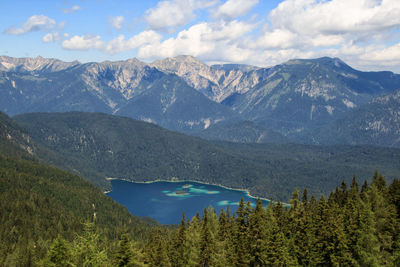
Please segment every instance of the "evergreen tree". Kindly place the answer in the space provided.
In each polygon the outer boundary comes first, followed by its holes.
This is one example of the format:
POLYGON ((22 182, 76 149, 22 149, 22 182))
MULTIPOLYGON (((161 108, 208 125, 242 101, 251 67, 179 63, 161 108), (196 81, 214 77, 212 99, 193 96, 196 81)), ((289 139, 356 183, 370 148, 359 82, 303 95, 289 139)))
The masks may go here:
POLYGON ((250 241, 250 256, 251 254, 250 265, 253 266, 264 266, 266 263, 265 254, 266 256, 267 245, 266 243, 267 239, 267 225, 266 212, 263 206, 262 201, 258 198, 256 206, 254 211, 250 215, 249 221, 250 241))
POLYGON ((161 228, 157 228, 153 234, 152 235, 149 241, 146 249, 147 261, 148 262, 150 266, 168 267, 172 266, 170 262, 170 260, 167 253, 168 249, 167 248, 167 243, 165 239, 166 238, 165 233, 162 232, 161 228))
POLYGON ((293 192, 292 197, 289 202, 290 204, 291 209, 292 211, 296 210, 299 206, 299 193, 298 189, 297 189, 293 192))
POLYGON ((186 220, 185 213, 183 213, 182 216, 181 222, 177 231, 175 234, 174 239, 172 244, 171 257, 171 262, 172 266, 186 266, 187 264, 185 256, 186 240, 186 220))
POLYGON ((84 232, 82 236, 78 236, 73 249, 73 257, 75 260, 75 264, 79 266, 103 266, 107 265, 107 256, 105 250, 101 247, 100 238, 99 234, 96 233, 94 223, 89 222, 84 224, 84 232))
POLYGON ((239 266, 249 266, 251 258, 250 251, 250 246, 249 223, 249 217, 251 210, 250 203, 245 204, 242 197, 239 203, 239 206, 236 213, 237 215, 235 226, 235 230, 236 238, 235 243, 237 260, 236 265, 239 266))
POLYGON ((351 187, 351 193, 353 194, 358 193, 359 189, 358 187, 358 183, 356 178, 354 175, 352 180, 351 187))
POLYGON ((371 207, 369 203, 363 203, 359 212, 359 217, 358 226, 356 232, 356 243, 354 247, 354 260, 361 266, 380 266, 379 258, 380 248, 380 244, 378 239, 375 235, 376 230, 375 225, 373 214, 371 207))
POLYGON ((193 217, 188 226, 187 225, 186 238, 187 242, 186 243, 184 252, 184 256, 186 260, 188 266, 198 266, 200 259, 200 236, 201 222, 199 218, 200 217, 198 213, 197 214, 197 215, 193 217))
POLYGON ((397 213, 397 217, 399 220, 400 216, 400 182, 398 179, 394 179, 392 183, 390 184, 389 188, 390 202, 396 207, 397 213))
POLYGON ((73 266, 71 259, 72 257, 71 250, 70 246, 66 240, 65 240, 60 236, 58 236, 54 241, 49 250, 43 262, 44 267, 45 266, 60 266, 62 267, 73 266))
MULTIPOLYGON (((266 211, 266 226, 265 253, 262 254, 261 257, 263 264, 258 266, 297 266, 297 261, 290 252, 291 246, 290 242, 283 232, 281 228, 278 226, 277 219, 274 214, 273 204, 270 204, 266 211)), ((284 212, 287 213, 287 211, 284 212)))
POLYGON ((383 264, 387 265, 392 261, 393 245, 395 239, 398 233, 398 223, 396 220, 397 215, 396 212, 396 207, 390 203, 390 198, 388 198, 389 191, 386 185, 386 181, 382 175, 378 175, 378 178, 372 182, 371 186, 367 194, 367 199, 371 206, 371 210, 373 214, 373 220, 375 225, 376 231, 375 235, 376 235, 379 241, 380 245, 380 259, 383 264))
POLYGON ((115 262, 116 266, 129 266, 129 264, 132 260, 133 257, 132 252, 129 235, 124 233, 121 237, 121 239, 118 244, 118 249, 115 258, 115 262))
POLYGON ((200 255, 199 266, 214 266, 215 264, 214 258, 215 248, 215 242, 213 234, 210 228, 209 217, 209 212, 206 208, 204 211, 204 215, 202 221, 201 231, 200 248, 200 255))
POLYGON ((218 235, 218 248, 221 252, 218 258, 223 260, 219 266, 233 266, 237 261, 237 257, 235 247, 234 224, 234 218, 230 216, 230 211, 228 205, 226 213, 222 208, 219 218, 218 235))

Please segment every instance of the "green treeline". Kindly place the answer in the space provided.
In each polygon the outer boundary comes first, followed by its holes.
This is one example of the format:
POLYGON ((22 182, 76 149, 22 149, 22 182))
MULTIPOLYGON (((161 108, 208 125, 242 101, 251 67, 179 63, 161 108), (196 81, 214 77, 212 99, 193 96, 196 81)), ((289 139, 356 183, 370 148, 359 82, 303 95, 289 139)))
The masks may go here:
POLYGON ((197 215, 189 221, 183 216, 181 223, 177 228, 155 228, 147 240, 140 242, 130 240, 130 235, 122 234, 118 242, 110 245, 107 251, 99 240, 99 236, 93 230, 94 224, 87 224, 84 234, 71 242, 58 238, 54 240, 45 257, 39 263, 46 266, 318 266, 400 266, 400 181, 394 180, 388 187, 383 177, 376 172, 371 183, 360 186, 354 178, 350 188, 344 183, 326 199, 322 197, 318 200, 313 197, 309 198, 306 189, 301 197, 299 192, 295 191, 290 201, 290 208, 286 208, 280 203, 272 204, 264 208, 259 200, 255 209, 248 203, 240 202, 237 212, 232 214, 227 210, 221 210, 218 216, 212 207, 205 209, 202 216, 197 215))
POLYGON ((45 256, 53 241, 57 237, 71 241, 86 231, 83 222, 95 222, 91 230, 100 235, 99 242, 104 246, 109 243, 114 243, 122 233, 129 232, 134 240, 147 240, 151 229, 156 223, 151 220, 145 220, 131 215, 128 210, 104 195, 102 191, 85 180, 79 177, 49 166, 36 162, 0 155, 0 266, 30 266, 45 256))

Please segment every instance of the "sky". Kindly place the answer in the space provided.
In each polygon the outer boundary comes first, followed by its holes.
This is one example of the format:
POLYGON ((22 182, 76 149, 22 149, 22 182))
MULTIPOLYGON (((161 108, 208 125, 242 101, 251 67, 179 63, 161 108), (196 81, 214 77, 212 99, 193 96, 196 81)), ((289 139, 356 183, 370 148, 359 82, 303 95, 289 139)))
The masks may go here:
POLYGON ((296 58, 338 57, 353 67, 362 70, 389 70, 400 74, 400 0, 161 0, 29 0, 0 0, 0 54, 15 57, 37 57, 56 58, 66 61, 95 62, 122 60, 136 57, 140 60, 147 62, 179 55, 191 55, 208 64, 221 63, 237 63, 268 67, 296 58))

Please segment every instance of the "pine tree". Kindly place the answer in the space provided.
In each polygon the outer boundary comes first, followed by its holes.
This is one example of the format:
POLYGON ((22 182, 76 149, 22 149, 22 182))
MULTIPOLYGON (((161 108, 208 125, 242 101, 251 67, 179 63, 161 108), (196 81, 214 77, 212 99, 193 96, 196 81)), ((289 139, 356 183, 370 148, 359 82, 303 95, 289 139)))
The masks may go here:
POLYGON ((370 189, 368 190, 367 197, 368 202, 371 204, 371 209, 373 213, 373 220, 375 224, 376 231, 376 235, 379 241, 380 245, 380 259, 383 264, 387 265, 392 261, 393 245, 395 239, 398 233, 398 222, 396 222, 396 207, 390 202, 390 198, 386 197, 389 195, 389 190, 386 186, 386 181, 382 175, 378 175, 378 178, 372 182, 370 189))
POLYGON ((234 218, 230 216, 230 211, 228 205, 226 213, 222 208, 219 218, 218 237, 218 243, 219 241, 218 247, 221 251, 223 255, 219 255, 218 259, 224 259, 219 266, 233 266, 237 261, 235 249, 234 222, 234 218))
POLYGON ((157 228, 153 234, 152 235, 147 246, 146 250, 147 260, 150 266, 170 267, 171 266, 170 260, 167 253, 167 246, 165 238, 165 234, 161 231, 161 228, 157 228))
POLYGON ((308 201, 308 190, 305 188, 303 192, 302 200, 302 204, 305 205, 307 205, 308 201))
POLYGON ((129 264, 132 260, 133 258, 129 235, 124 233, 121 237, 121 239, 118 244, 118 249, 115 258, 115 262, 116 266, 129 266, 129 264))
POLYGON ((54 241, 49 250, 43 262, 45 266, 60 266, 64 267, 69 266, 73 266, 71 260, 72 257, 71 252, 70 245, 60 236, 58 236, 54 241))
POLYGON ((185 256, 186 238, 186 220, 185 213, 183 213, 180 225, 176 233, 172 244, 171 257, 171 264, 174 266, 186 266, 187 264, 185 256))
POLYGON ((356 243, 354 249, 354 258, 360 266, 379 266, 380 264, 379 260, 380 246, 378 238, 375 235, 376 230, 374 221, 373 214, 371 207, 369 203, 363 203, 359 212, 359 217, 358 226, 356 232, 356 243))
POLYGON ((215 246, 213 235, 210 229, 209 222, 209 216, 208 211, 206 208, 204 211, 204 215, 202 221, 201 231, 200 248, 200 255, 199 266, 213 266, 213 255, 215 247, 214 244, 215 246))
POLYGON ((194 216, 187 227, 186 235, 186 239, 187 241, 185 245, 184 256, 186 260, 188 266, 196 266, 199 264, 200 252, 200 232, 201 226, 198 214, 194 216))
MULTIPOLYGON (((265 248, 265 252, 261 256, 263 264, 258 266, 297 266, 297 260, 291 255, 290 248, 291 247, 290 242, 283 232, 281 228, 278 226, 277 219, 274 215, 274 211, 273 204, 270 204, 266 211, 266 231, 265 248)), ((288 213, 285 210, 284 213, 288 213)))
POLYGON ((250 256, 251 254, 250 265, 253 266, 264 266, 266 263, 265 255, 266 255, 267 246, 266 242, 267 238, 267 225, 266 212, 263 206, 262 201, 258 198, 256 206, 254 211, 250 215, 249 221, 250 241, 250 256))
POLYGON ((398 179, 394 179, 392 183, 390 184, 389 188, 390 202, 396 207, 397 213, 397 217, 399 220, 400 216, 400 182, 398 179))
POLYGON ((250 251, 250 247, 249 224, 249 216, 251 211, 249 203, 245 204, 242 197, 240 203, 239 201, 239 206, 236 213, 237 215, 235 226, 235 230, 236 238, 235 242, 237 261, 236 266, 248 266, 250 262, 251 258, 250 251))
POLYGON ((99 234, 96 233, 94 223, 89 222, 84 224, 84 233, 82 236, 78 236, 73 249, 73 256, 75 260, 75 264, 79 266, 102 266, 107 265, 107 256, 105 250, 101 247, 99 234))

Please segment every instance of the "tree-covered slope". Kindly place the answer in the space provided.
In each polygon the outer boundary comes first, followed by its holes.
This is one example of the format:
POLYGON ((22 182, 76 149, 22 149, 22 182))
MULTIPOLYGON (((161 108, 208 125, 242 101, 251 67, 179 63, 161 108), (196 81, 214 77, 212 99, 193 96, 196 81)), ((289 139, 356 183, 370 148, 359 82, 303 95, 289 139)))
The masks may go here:
POLYGON ((370 102, 348 113, 343 117, 334 122, 329 124, 321 129, 316 129, 313 141, 322 144, 372 144, 390 147, 400 147, 400 89, 393 93, 375 98, 370 102))
POLYGON ((363 182, 377 169, 384 170, 384 175, 390 179, 400 176, 400 150, 362 146, 311 146, 291 144, 241 144, 212 142, 163 129, 155 125, 126 118, 97 113, 73 113, 39 113, 19 115, 14 118, 21 126, 26 128, 33 139, 57 155, 60 160, 55 160, 47 155, 39 155, 44 160, 63 168, 85 174, 83 176, 91 178, 94 183, 104 185, 106 177, 122 178, 140 181, 162 179, 188 179, 239 188, 245 188, 257 195, 286 201, 295 188, 309 188, 310 193, 317 195, 326 194, 345 178, 356 174, 363 182))
POLYGON ((376 96, 386 94, 400 88, 400 75, 389 72, 363 72, 353 69, 338 58, 331 58, 325 57, 316 59, 302 60, 291 60, 281 65, 277 65, 269 70, 269 75, 245 93, 240 95, 234 95, 229 99, 225 99, 225 103, 248 119, 256 122, 267 128, 276 130, 288 136, 296 137, 310 130, 333 121, 339 118, 354 108, 366 103, 376 96))
POLYGON ((238 143, 288 143, 290 140, 281 134, 270 129, 267 129, 253 122, 249 121, 231 121, 229 122, 224 122, 213 125, 197 134, 199 136, 205 139, 211 140, 215 140, 228 141, 238 143))
POLYGON ((99 189, 80 177, 40 163, 33 156, 34 150, 39 146, 31 145, 32 150, 27 149, 26 143, 32 144, 33 142, 18 126, 5 115, 1 113, 0 124, 0 227, 0 266, 11 266, 15 264, 22 266, 27 266, 30 257, 40 257, 47 250, 50 241, 59 235, 69 240, 73 240, 77 234, 81 233, 85 222, 94 222, 97 230, 110 240, 115 239, 122 231, 129 231, 135 239, 143 239, 150 229, 151 221, 146 221, 130 214, 126 209, 109 198, 99 189))
MULTIPOLYGON (((25 127, 36 141, 62 156, 69 165, 81 172, 94 171, 105 181, 104 177, 115 177, 140 180, 168 179, 175 177, 182 179, 199 179, 203 181, 217 184, 229 179, 236 187, 242 186, 241 177, 248 175, 258 177, 257 168, 249 168, 253 163, 244 161, 238 156, 222 150, 213 144, 201 139, 166 130, 156 125, 127 118, 97 113, 92 113, 70 112, 72 113, 37 113, 21 115, 14 117, 21 126, 25 127), (73 165, 79 162, 81 165, 73 165)), ((49 160, 65 168, 64 162, 60 160, 54 161, 46 155, 42 155, 43 160, 49 160)), ((95 183, 100 184, 95 179, 95 183)))

